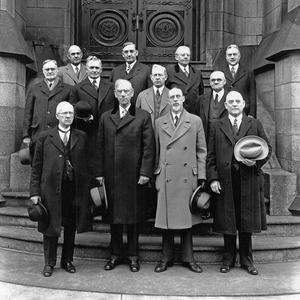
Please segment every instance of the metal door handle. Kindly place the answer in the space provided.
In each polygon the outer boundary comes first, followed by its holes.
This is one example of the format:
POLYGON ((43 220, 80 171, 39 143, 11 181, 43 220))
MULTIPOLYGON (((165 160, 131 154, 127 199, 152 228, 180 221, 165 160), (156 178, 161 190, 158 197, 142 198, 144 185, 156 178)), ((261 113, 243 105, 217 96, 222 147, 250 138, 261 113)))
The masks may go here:
POLYGON ((132 14, 132 31, 134 31, 138 30, 138 17, 135 12, 133 13, 132 14))
POLYGON ((144 21, 143 18, 143 14, 141 11, 137 17, 137 25, 138 23, 137 28, 137 30, 141 31, 142 33, 143 29, 143 25, 144 21))

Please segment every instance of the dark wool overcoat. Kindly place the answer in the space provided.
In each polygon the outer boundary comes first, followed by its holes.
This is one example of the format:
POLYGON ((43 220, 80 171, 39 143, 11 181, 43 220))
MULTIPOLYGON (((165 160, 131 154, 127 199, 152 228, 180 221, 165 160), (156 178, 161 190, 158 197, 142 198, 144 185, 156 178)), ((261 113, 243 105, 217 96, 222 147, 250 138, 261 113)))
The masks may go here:
POLYGON ((185 97, 184 107, 187 111, 191 113, 196 114, 196 106, 199 96, 204 93, 204 88, 201 71, 197 69, 190 65, 189 68, 189 77, 186 76, 180 68, 178 64, 174 65, 175 66, 170 66, 167 70, 168 78, 166 82, 166 86, 170 89, 174 87, 177 87, 181 89, 185 97))
MULTIPOLYGON (((231 171, 234 147, 235 143, 231 122, 227 116, 211 124, 209 137, 207 163, 207 179, 210 184, 214 180, 220 181, 221 187, 221 195, 216 194, 212 202, 214 218, 213 225, 215 231, 227 234, 236 234, 237 229, 233 196, 231 171)), ((260 137, 267 141, 269 149, 268 155, 265 159, 257 161, 254 166, 249 167, 239 162, 241 182, 241 209, 240 213, 241 217, 241 232, 259 232, 266 228, 265 219, 265 208, 259 196, 259 188, 258 181, 261 174, 261 168, 269 158, 271 154, 271 147, 263 128, 259 120, 245 116, 243 116, 239 131, 239 138, 249 135, 255 135, 260 137)))
POLYGON ((147 188, 137 184, 140 175, 152 177, 153 173, 155 153, 155 143, 150 114, 142 109, 136 108, 132 103, 126 116, 120 119, 119 109, 106 112, 101 117, 97 142, 95 165, 95 173, 96 177, 104 176, 108 200, 108 207, 107 222, 114 224, 134 224, 142 221, 146 218, 147 204, 145 194, 147 188))
MULTIPOLYGON (((47 131, 42 132, 39 137, 36 146, 32 167, 30 186, 30 196, 38 195, 41 196, 42 202, 46 207, 50 217, 50 221, 48 227, 42 220, 38 224, 38 230, 48 236, 59 236, 61 231, 62 219, 62 187, 64 164, 64 151, 62 142, 58 132, 58 128, 56 127, 47 131)), ((91 211, 89 193, 89 175, 87 171, 86 154, 86 133, 72 128, 70 136, 70 155, 72 164, 74 168, 75 184, 76 221, 77 232, 91 231, 91 211)))
POLYGON ((50 91, 45 81, 43 79, 42 81, 30 87, 27 93, 26 98, 23 126, 23 137, 29 137, 32 139, 32 143, 34 144, 40 132, 48 129, 52 128, 58 124, 58 121, 56 117, 56 108, 59 103, 63 101, 69 101, 70 94, 71 90, 71 86, 67 84, 63 83, 59 81, 52 91, 50 91))

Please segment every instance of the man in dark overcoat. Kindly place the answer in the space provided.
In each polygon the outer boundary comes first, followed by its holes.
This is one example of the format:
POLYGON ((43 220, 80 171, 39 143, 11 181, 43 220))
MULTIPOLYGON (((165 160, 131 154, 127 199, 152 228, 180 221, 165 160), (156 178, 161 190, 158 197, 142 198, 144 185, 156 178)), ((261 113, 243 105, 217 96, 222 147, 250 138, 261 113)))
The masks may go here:
MULTIPOLYGON (((106 81, 101 78, 102 68, 102 64, 100 59, 95 56, 88 56, 86 64, 87 74, 88 74, 87 78, 78 84, 73 87, 71 93, 70 98, 70 102, 74 105, 80 101, 84 101, 88 103, 91 108, 91 112, 92 116, 86 122, 86 126, 85 126, 88 139, 88 157, 91 158, 93 157, 96 144, 96 140, 99 123, 100 118, 103 112, 113 109, 114 105, 115 99, 113 91, 113 87, 111 83, 106 81)), ((92 165, 91 159, 89 159, 89 165, 92 165)))
POLYGON ((219 271, 226 274, 235 265, 236 253, 236 237, 238 231, 239 239, 239 248, 240 264, 242 268, 246 269, 249 274, 255 275, 259 274, 253 262, 252 249, 252 233, 261 231, 266 229, 266 220, 264 203, 260 200, 259 191, 258 179, 262 171, 261 168, 269 158, 271 154, 271 148, 261 123, 257 120, 249 117, 242 113, 245 106, 245 102, 239 92, 232 91, 227 94, 225 105, 229 115, 212 124, 209 136, 207 163, 207 179, 214 194, 215 198, 212 202, 214 219, 213 224, 214 231, 222 233, 224 237, 224 249, 223 264, 219 271), (255 135, 265 140, 268 145, 268 154, 266 158, 258 160, 243 159, 242 161, 237 161, 234 155, 234 147, 238 140, 249 135, 255 135))
POLYGON ((216 70, 222 71, 225 75, 226 81, 225 89, 229 91, 232 90, 239 91, 242 95, 244 99, 245 105, 244 113, 249 116, 256 117, 257 108, 256 91, 256 84, 254 75, 254 71, 248 69, 240 63, 241 54, 238 45, 233 44, 226 47, 226 61, 220 66, 215 67, 215 71, 216 70))
POLYGON ((199 115, 202 120, 203 124, 204 132, 205 132, 206 140, 208 140, 208 136, 210 123, 227 115, 227 111, 224 104, 227 92, 224 88, 226 81, 224 73, 220 71, 215 71, 211 73, 209 83, 210 81, 211 91, 200 96, 196 106, 196 114, 199 115))
POLYGON ((112 111, 105 112, 102 116, 100 122, 96 153, 95 166, 95 174, 97 179, 101 182, 104 177, 108 201, 108 209, 107 220, 110 224, 111 232, 111 255, 110 259, 105 266, 105 270, 112 270, 121 261, 123 254, 123 225, 127 225, 127 236, 128 246, 127 255, 130 262, 130 271, 135 272, 139 271, 138 252, 138 224, 146 219, 147 206, 145 194, 145 186, 149 181, 153 174, 155 150, 155 144, 153 131, 150 114, 142 109, 136 107, 131 101, 134 92, 131 84, 128 80, 118 79, 115 84, 115 94, 119 103, 112 111))
POLYGON ((187 111, 191 113, 196 114, 195 110, 197 101, 199 99, 199 95, 203 94, 204 88, 202 77, 202 73, 190 64, 191 54, 190 48, 186 46, 179 46, 175 53, 175 59, 178 63, 174 65, 167 68, 168 80, 167 78, 166 86, 170 89, 174 87, 180 88, 183 92, 185 98, 184 107, 187 111))
POLYGON ((61 231, 61 226, 64 226, 64 241, 63 245, 60 266, 70 273, 75 273, 76 269, 72 263, 73 259, 75 233, 76 229, 78 233, 91 230, 91 221, 90 204, 88 199, 89 187, 89 175, 87 171, 86 154, 86 133, 71 128, 74 116, 74 110, 72 105, 67 102, 62 102, 57 106, 56 115, 59 122, 58 126, 41 133, 38 139, 33 160, 30 185, 30 196, 33 203, 36 204, 41 201, 48 211, 49 221, 43 220, 38 222, 38 229, 43 235, 43 241, 45 265, 43 271, 43 275, 47 277, 51 276, 56 263, 57 253, 57 244, 61 231))
POLYGON ((137 60, 138 52, 134 43, 130 42, 126 42, 123 46, 122 52, 122 56, 126 62, 112 69, 111 80, 114 84, 117 79, 125 79, 131 82, 134 90, 134 94, 131 102, 135 105, 138 94, 142 91, 152 86, 152 83, 150 79, 150 69, 146 64, 141 63, 137 60))
POLYGON ((30 144, 31 156, 34 152, 34 147, 39 133, 44 130, 51 128, 57 125, 58 121, 56 117, 56 106, 62 101, 69 101, 71 86, 60 81, 58 77, 58 71, 57 62, 54 60, 47 60, 43 62, 43 68, 44 80, 31 86, 27 93, 25 106, 23 126, 23 143, 30 144))

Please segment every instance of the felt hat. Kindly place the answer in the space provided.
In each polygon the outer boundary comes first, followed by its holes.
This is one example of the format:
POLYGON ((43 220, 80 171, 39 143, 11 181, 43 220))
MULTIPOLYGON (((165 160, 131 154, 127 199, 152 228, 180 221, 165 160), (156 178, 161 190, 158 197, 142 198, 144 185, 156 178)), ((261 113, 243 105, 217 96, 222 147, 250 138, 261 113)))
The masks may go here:
POLYGON ((80 101, 76 103, 74 108, 75 112, 75 117, 79 119, 87 119, 91 118, 92 112, 92 108, 90 104, 88 102, 84 101, 80 101))
POLYGON ((100 207, 104 210, 105 210, 109 207, 108 206, 106 191, 104 181, 103 179, 103 183, 100 186, 94 187, 90 190, 90 194, 92 199, 95 206, 100 208, 100 207))
POLYGON ((199 214, 207 215, 210 205, 210 198, 211 198, 210 194, 206 192, 202 186, 200 186, 196 188, 196 189, 193 193, 190 199, 189 203, 189 207, 192 214, 199 214))
POLYGON ((20 160, 21 164, 26 165, 30 165, 31 163, 31 157, 30 153, 29 144, 27 144, 23 143, 21 147, 21 148, 18 153, 20 160))
POLYGON ((251 135, 242 138, 235 144, 234 151, 234 155, 237 161, 241 161, 243 159, 260 160, 266 158, 269 152, 269 150, 267 142, 263 139, 257 136, 251 135))
POLYGON ((36 203, 38 204, 33 204, 32 206, 28 208, 28 212, 29 218, 31 221, 36 221, 34 222, 41 221, 48 222, 49 218, 48 212, 45 206, 40 202, 36 203))

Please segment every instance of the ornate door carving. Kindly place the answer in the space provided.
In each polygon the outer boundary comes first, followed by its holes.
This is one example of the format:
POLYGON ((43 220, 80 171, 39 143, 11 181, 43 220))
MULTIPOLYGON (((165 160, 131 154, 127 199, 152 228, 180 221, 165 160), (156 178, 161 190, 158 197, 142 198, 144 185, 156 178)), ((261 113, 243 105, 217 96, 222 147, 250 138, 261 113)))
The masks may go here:
POLYGON ((122 59, 120 55, 123 43, 127 41, 132 41, 136 43, 139 51, 139 59, 145 61, 166 61, 173 60, 175 49, 180 45, 192 45, 192 29, 193 23, 192 6, 192 0, 177 0, 170 1, 156 0, 82 0, 80 2, 78 21, 78 35, 79 43, 86 52, 98 54, 105 61, 118 61, 122 59))

